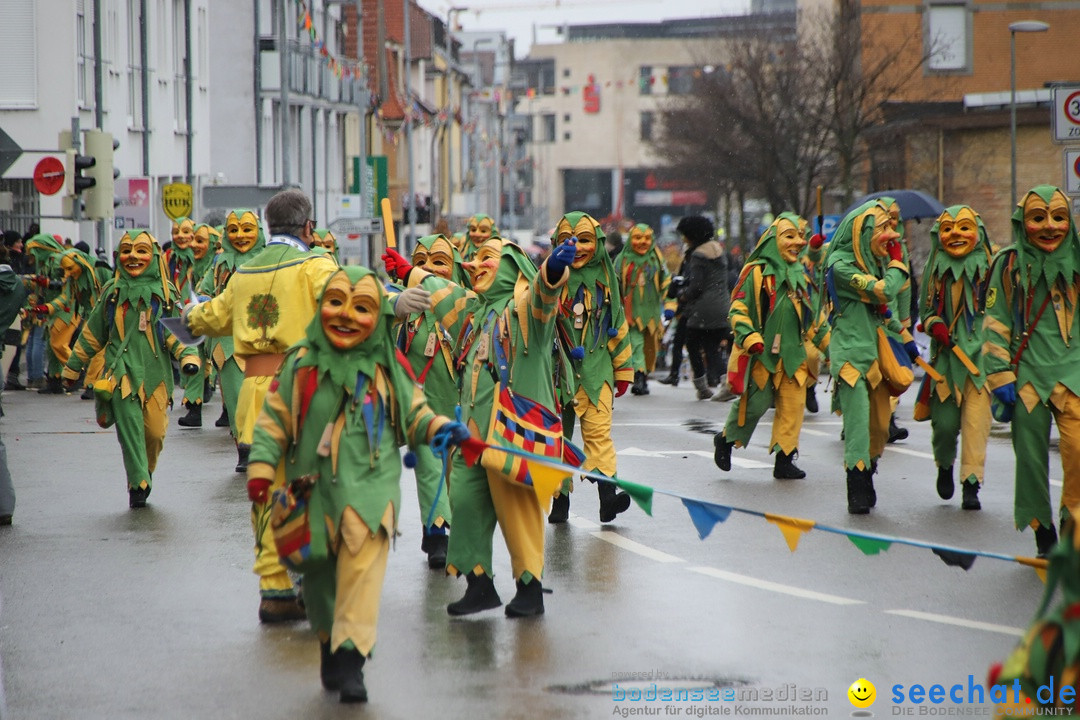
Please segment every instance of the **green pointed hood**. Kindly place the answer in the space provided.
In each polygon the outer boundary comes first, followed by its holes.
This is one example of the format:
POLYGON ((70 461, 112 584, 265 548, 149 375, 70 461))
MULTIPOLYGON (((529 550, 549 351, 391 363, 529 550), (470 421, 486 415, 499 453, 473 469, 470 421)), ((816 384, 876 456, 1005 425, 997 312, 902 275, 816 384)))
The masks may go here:
POLYGON ((487 308, 500 308, 513 299, 519 288, 527 287, 539 271, 528 256, 519 246, 507 240, 493 236, 488 242, 497 241, 501 244, 500 261, 495 278, 487 292, 479 296, 482 304, 487 308))
POLYGON ((461 266, 462 260, 461 256, 451 239, 444 235, 440 234, 434 234, 421 237, 417 241, 418 246, 430 252, 434 244, 440 239, 444 240, 451 249, 453 264, 454 264, 450 280, 456 284, 461 285, 465 285, 466 281, 466 274, 461 266))
MULTIPOLYGON (((631 265, 638 267, 649 267, 657 270, 665 262, 657 246, 654 238, 650 246, 644 253, 637 253, 627 240, 617 257, 617 261, 624 267, 631 265)), ((633 229, 653 233, 653 227, 643 223, 637 223, 633 229)))
POLYGON ((924 281, 920 290, 924 304, 930 290, 948 275, 964 284, 967 307, 973 309, 976 305, 974 296, 975 288, 987 277, 993 253, 984 224, 980 216, 968 205, 955 205, 947 208, 935 222, 930 232, 930 250, 923 273, 924 281), (978 236, 975 247, 965 257, 955 258, 942 248, 940 240, 940 225, 943 220, 955 220, 965 208, 974 215, 978 230, 978 236))
POLYGON ((799 231, 801 219, 797 214, 790 212, 784 212, 778 215, 762 235, 757 244, 746 260, 747 264, 752 262, 759 261, 763 264, 763 274, 776 276, 777 287, 785 282, 791 289, 806 288, 807 282, 804 265, 799 261, 788 263, 781 256, 777 242, 778 228, 781 219, 789 222, 799 231))
POLYGON ((834 234, 828 246, 828 251, 823 265, 828 268, 843 260, 850 262, 867 274, 881 275, 881 263, 872 252, 871 244, 875 222, 875 210, 887 214, 887 207, 875 199, 861 205, 844 217, 834 234))
POLYGON ((146 269, 138 277, 131 277, 118 260, 113 279, 103 290, 116 289, 117 301, 119 305, 129 301, 131 308, 150 306, 155 295, 163 303, 166 316, 176 300, 176 293, 168 279, 168 273, 161 248, 157 240, 147 229, 133 229, 125 232, 118 241, 117 246, 126 239, 133 242, 141 235, 146 235, 151 241, 153 257, 146 269))
MULTIPOLYGON (((238 252, 232 244, 227 233, 224 229, 220 240, 222 249, 219 262, 225 264, 229 269, 234 269, 256 255, 265 245, 265 238, 260 220, 257 238, 252 247, 244 253, 238 252)), ((254 210, 244 208, 232 209, 229 214, 235 214, 238 219, 242 218, 245 213, 252 213, 258 219, 258 213, 254 210)))
POLYGON ((1050 185, 1039 185, 1028 191, 1019 201, 1012 216, 1012 228, 1013 240, 1017 255, 1017 266, 1022 269, 1023 275, 1032 286, 1042 277, 1046 278, 1047 284, 1051 286, 1060 279, 1067 285, 1073 283, 1080 270, 1080 244, 1070 202, 1069 228, 1060 246, 1053 253, 1047 253, 1031 244, 1027 237, 1024 225, 1024 207, 1028 198, 1035 194, 1048 204, 1055 193, 1065 194, 1060 188, 1050 185))
POLYGON ((67 249, 51 235, 41 233, 30 238, 24 245, 24 252, 34 259, 36 272, 43 275, 48 275, 59 269, 60 255, 67 249))
POLYGON ((606 236, 597 221, 585 212, 575 211, 562 216, 551 236, 552 248, 556 247, 558 243, 559 226, 562 220, 567 220, 571 229, 576 228, 582 219, 587 219, 596 236, 596 251, 587 264, 580 268, 571 268, 571 275, 566 291, 571 297, 575 295, 579 287, 584 285, 592 292, 596 292, 596 285, 600 284, 607 289, 617 286, 617 275, 609 255, 604 247, 606 236))

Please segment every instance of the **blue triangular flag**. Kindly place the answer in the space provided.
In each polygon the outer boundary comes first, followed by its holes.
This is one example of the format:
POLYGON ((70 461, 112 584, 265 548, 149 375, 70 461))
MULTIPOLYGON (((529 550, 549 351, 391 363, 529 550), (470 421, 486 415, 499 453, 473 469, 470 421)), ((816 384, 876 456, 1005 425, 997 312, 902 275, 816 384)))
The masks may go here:
POLYGON ((724 522, 733 510, 729 507, 684 498, 680 499, 689 512, 690 517, 698 532, 699 538, 703 540, 709 535, 716 524, 724 522))

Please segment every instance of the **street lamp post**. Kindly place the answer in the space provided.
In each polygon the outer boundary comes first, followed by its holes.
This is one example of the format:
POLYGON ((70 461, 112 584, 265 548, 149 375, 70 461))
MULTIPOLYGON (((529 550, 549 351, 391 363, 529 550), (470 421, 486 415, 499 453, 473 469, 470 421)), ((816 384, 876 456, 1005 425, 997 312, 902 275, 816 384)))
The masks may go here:
POLYGON ((1009 24, 1010 38, 1010 134, 1011 156, 1011 207, 1015 206, 1017 199, 1017 157, 1016 102, 1016 63, 1015 36, 1017 32, 1029 33, 1034 32, 1043 32, 1049 29, 1049 24, 1039 21, 1020 21, 1009 24))

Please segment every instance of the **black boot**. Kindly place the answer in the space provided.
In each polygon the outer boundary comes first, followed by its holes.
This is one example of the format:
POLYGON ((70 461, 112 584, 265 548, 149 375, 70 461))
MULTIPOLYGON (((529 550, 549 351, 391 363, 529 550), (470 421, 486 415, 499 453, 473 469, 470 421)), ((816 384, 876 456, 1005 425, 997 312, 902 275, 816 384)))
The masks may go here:
POLYGON ((65 394, 65 392, 60 377, 47 376, 42 387, 38 389, 39 394, 65 394))
POLYGON ((208 377, 204 379, 203 397, 204 403, 212 398, 214 391, 214 385, 211 384, 208 377))
POLYGON ((693 383, 696 389, 696 395, 698 400, 708 400, 713 397, 713 392, 709 388, 705 376, 693 378, 693 383))
POLYGON ((467 589, 462 599, 448 605, 447 610, 448 614, 455 616, 467 615, 498 607, 502 604, 501 600, 495 588, 492 578, 484 574, 476 575, 470 573, 466 575, 467 589))
POLYGON ((219 417, 215 422, 215 427, 226 428, 230 426, 229 421, 229 417, 227 407, 223 406, 221 415, 219 417))
POLYGON ((338 666, 335 654, 330 650, 330 641, 325 642, 320 642, 320 676, 322 685, 326 690, 335 691, 340 690, 342 680, 340 670, 338 666))
POLYGON ((92 386, 87 385, 84 389, 80 396, 80 399, 87 400, 94 400, 94 391, 92 386))
POLYGON ((140 508, 145 507, 147 497, 149 493, 147 489, 143 488, 129 488, 129 508, 140 508))
POLYGON ((647 386, 647 375, 642 371, 635 371, 633 384, 631 388, 631 393, 635 395, 649 395, 649 390, 647 386))
POLYGON ((937 493, 941 499, 947 500, 953 498, 954 492, 953 465, 946 467, 939 467, 936 484, 937 493))
POLYGON ((894 443, 900 440, 904 440, 908 438, 909 434, 908 430, 897 426, 895 420, 895 415, 891 415, 890 418, 888 433, 888 438, 887 442, 890 444, 894 443))
POLYGON ((202 405, 197 403, 185 403, 187 410, 187 414, 178 420, 178 425, 185 427, 192 427, 197 428, 202 426, 202 405))
POLYGON ((1044 559, 1047 555, 1057 543, 1058 539, 1057 532, 1052 524, 1048 527, 1041 525, 1035 529, 1035 537, 1037 545, 1037 557, 1044 559))
POLYGON ((238 461, 234 469, 236 473, 243 473, 247 471, 250 451, 250 445, 244 444, 237 444, 238 457, 238 461))
POLYGON ((797 450, 793 450, 789 455, 781 451, 777 451, 774 467, 774 479, 801 479, 806 477, 806 473, 799 468, 794 463, 794 458, 797 457, 797 450))
POLYGON ((448 536, 444 532, 432 533, 424 532, 421 549, 427 554, 428 560, 428 565, 430 569, 441 569, 446 567, 448 543, 448 536))
POLYGON ((344 703, 359 703, 368 701, 368 694, 364 683, 363 668, 366 658, 356 649, 347 650, 340 647, 334 655, 340 676, 340 687, 339 702, 344 703))
POLYGON ((976 481, 968 480, 962 483, 962 501, 961 508, 967 510, 981 510, 981 503, 978 497, 978 493, 980 489, 980 484, 976 481))
POLYGON ((597 481, 600 504, 599 515, 601 523, 609 523, 615 520, 617 515, 627 510, 630 506, 631 500, 628 494, 624 492, 617 492, 615 485, 611 482, 597 481))
POLYGON ((805 405, 807 411, 813 414, 819 413, 819 407, 816 392, 816 383, 807 387, 805 405))
POLYGON ((717 433, 714 437, 714 461, 718 468, 725 471, 730 471, 731 467, 731 452, 733 447, 733 443, 728 442, 722 433, 717 433))
POLYGON ((679 384, 679 375, 678 368, 673 367, 667 376, 659 380, 660 383, 674 387, 679 384))
POLYGON ((543 591, 541 581, 535 577, 528 583, 523 583, 520 579, 516 581, 517 592, 515 596, 505 609, 506 617, 528 617, 544 614, 543 591))
POLYGON ((570 503, 570 495, 564 492, 554 498, 552 503, 552 507, 548 517, 549 524, 561 524, 567 522, 570 503))
POLYGON ((849 468, 847 472, 847 486, 848 508, 849 514, 869 514, 870 506, 868 489, 871 482, 869 470, 854 468, 849 468))

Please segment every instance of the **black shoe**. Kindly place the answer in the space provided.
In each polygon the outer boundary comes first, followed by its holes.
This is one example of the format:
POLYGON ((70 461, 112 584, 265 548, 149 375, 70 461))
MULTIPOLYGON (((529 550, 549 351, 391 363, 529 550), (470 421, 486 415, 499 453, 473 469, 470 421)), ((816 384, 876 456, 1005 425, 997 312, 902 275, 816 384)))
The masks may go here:
POLYGON ((731 467, 731 454, 733 443, 728 442, 722 433, 717 433, 714 437, 714 461, 718 468, 725 471, 730 471, 731 467))
POLYGON ((208 378, 204 380, 203 395, 203 399, 204 403, 208 401, 212 398, 214 391, 214 385, 211 384, 208 378))
POLYGON ((145 507, 147 497, 149 493, 148 489, 144 488, 129 488, 129 508, 140 508, 145 507))
POLYGON ((326 642, 320 642, 320 676, 322 685, 326 690, 335 691, 340 690, 342 682, 341 672, 338 666, 335 653, 331 652, 329 640, 326 642))
POLYGON ((954 492, 953 465, 946 467, 939 467, 938 472, 936 486, 937 492, 940 498, 944 500, 952 499, 954 492))
POLYGON ((868 514, 871 508, 869 490, 871 483, 869 470, 862 470, 855 468, 847 469, 847 486, 848 512, 855 515, 868 514))
POLYGON ((816 392, 816 384, 813 384, 807 387, 805 405, 807 411, 813 414, 819 413, 819 407, 816 392))
POLYGON ((786 454, 781 451, 777 451, 774 467, 774 479, 802 479, 806 477, 806 473, 799 468, 794 463, 794 458, 797 457, 797 450, 793 450, 791 454, 786 454))
POLYGON ((227 408, 223 406, 222 412, 218 419, 215 422, 215 427, 226 428, 230 426, 229 421, 229 417, 227 408))
POLYGON ((12 377, 7 380, 5 384, 4 389, 8 391, 24 391, 28 388, 19 382, 17 378, 12 377))
POLYGON ((895 416, 891 416, 890 419, 888 441, 889 445, 898 441, 907 439, 909 435, 909 431, 896 425, 895 420, 895 416))
POLYGON ((307 618, 306 611, 299 603, 295 595, 281 597, 261 598, 258 613, 260 621, 265 624, 299 621, 307 618))
POLYGON ((340 647, 334 655, 340 677, 340 687, 339 702, 344 703, 360 703, 368 701, 368 694, 364 683, 363 668, 366 659, 357 649, 347 650, 340 647))
POLYGON ((561 524, 567 522, 570 503, 570 496, 566 493, 562 493, 553 499, 551 511, 548 516, 548 522, 551 524, 561 524))
POLYGON ((978 482, 966 481, 962 483, 962 502, 961 507, 965 510, 981 510, 981 505, 978 496, 980 486, 978 482))
POLYGON ((202 405, 195 403, 185 403, 188 412, 178 420, 178 425, 185 427, 192 427, 197 428, 202 426, 202 405))
POLYGON ((1044 559, 1057 543, 1058 539, 1057 533, 1053 525, 1046 527, 1041 525, 1035 529, 1035 537, 1037 545, 1037 557, 1044 559))
POLYGON ((677 372, 673 370, 669 375, 657 381, 662 384, 669 385, 674 387, 679 384, 679 376, 677 372))
POLYGON ((92 386, 86 386, 80 396, 80 399, 85 400, 94 400, 94 392, 92 386))
POLYGON ((50 376, 45 379, 45 382, 38 391, 39 394, 66 394, 60 378, 50 376))
POLYGON ((250 451, 250 445, 242 444, 238 444, 237 447, 238 457, 238 461, 234 469, 235 473, 243 473, 247 471, 250 451))
POLYGON ((498 607, 502 604, 494 585, 492 578, 485 574, 477 575, 470 573, 466 575, 468 585, 464 596, 459 600, 446 606, 448 614, 455 616, 467 615, 498 607))
POLYGON ((425 534, 422 543, 422 550, 427 554, 428 562, 429 569, 442 569, 446 567, 448 544, 448 536, 444 533, 433 534, 425 534))
POLYGON ((642 371, 635 371, 633 383, 631 387, 631 393, 634 395, 648 395, 649 391, 647 385, 647 375, 642 371))
POLYGON ((629 509, 632 500, 627 493, 616 490, 616 486, 612 482, 598 481, 598 491, 600 502, 599 515, 601 523, 609 523, 614 521, 617 515, 629 509))
POLYGON ((520 579, 516 581, 517 592, 511 602, 506 605, 505 610, 506 617, 529 617, 544 614, 543 589, 540 580, 534 577, 529 583, 523 583, 520 579))

